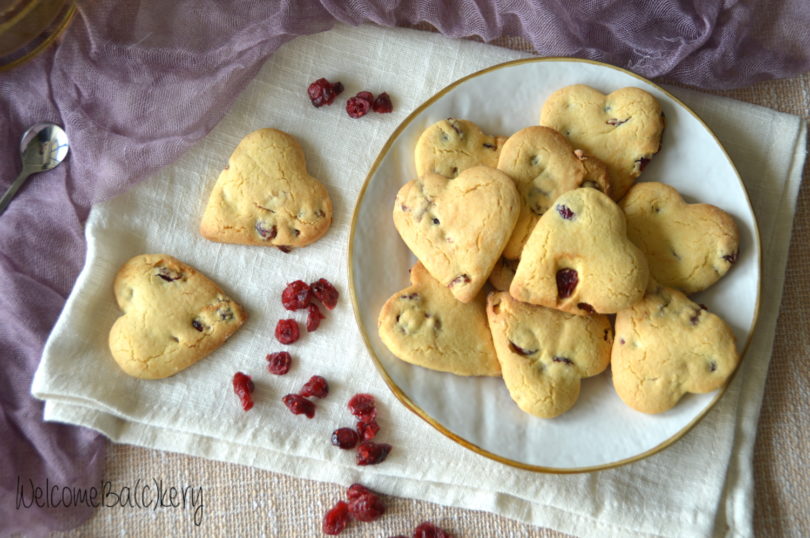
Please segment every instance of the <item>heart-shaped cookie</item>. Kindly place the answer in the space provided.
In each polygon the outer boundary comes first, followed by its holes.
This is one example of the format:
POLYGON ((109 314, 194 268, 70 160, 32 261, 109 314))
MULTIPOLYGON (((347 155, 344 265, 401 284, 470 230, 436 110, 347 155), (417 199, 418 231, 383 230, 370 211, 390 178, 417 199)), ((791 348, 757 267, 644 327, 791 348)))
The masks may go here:
POLYGON ((157 379, 170 376, 192 365, 219 347, 243 324, 247 317, 241 306, 227 296, 215 283, 192 267, 170 256, 162 254, 147 254, 134 257, 124 264, 117 274, 114 284, 114 291, 117 303, 124 313, 112 326, 109 336, 109 346, 115 360, 127 374, 144 379, 157 379))
POLYGON ((599 374, 609 365, 613 335, 608 317, 599 315, 579 316, 544 307, 519 302, 505 292, 493 292, 487 298, 487 316, 505 384, 512 398, 523 411, 539 417, 550 418, 560 415, 572 407, 579 396, 581 379, 599 374))
POLYGON ((416 171, 418 177, 430 172, 439 174, 449 178, 455 178, 464 169, 480 165, 496 167, 501 149, 506 137, 488 135, 474 122, 462 119, 449 118, 435 123, 424 130, 417 141, 414 152, 416 171))
POLYGON ((615 313, 628 307, 643 297, 649 278, 649 270, 645 255, 627 238, 624 212, 607 196, 593 188, 581 188, 564 193, 555 201, 555 205, 541 217, 526 244, 509 291, 513 297, 521 301, 546 306, 581 315, 592 313, 615 313))
POLYGON ((332 218, 332 202, 326 189, 318 180, 308 174, 303 149, 293 137, 279 130, 265 128, 250 133, 239 143, 230 157, 228 164, 219 176, 211 193, 200 224, 200 232, 206 238, 218 242, 277 247, 283 250, 308 245, 322 237, 329 228, 332 218))
POLYGON ((540 217, 562 193, 584 186, 590 186, 608 194, 610 190, 607 169, 598 159, 586 156, 580 151, 576 151, 566 138, 553 129, 541 126, 531 126, 514 133, 503 145, 497 167, 511 177, 515 183, 522 200, 520 212, 514 231, 502 255, 508 259, 518 259, 526 241, 540 217))
POLYGON ((711 286, 727 272, 737 259, 739 246, 738 230, 733 218, 721 209, 709 204, 687 204, 676 189, 666 184, 654 182, 643 182, 633 186, 619 204, 626 214, 628 236, 645 254, 649 263, 651 276, 660 284, 678 289, 688 294, 698 292, 711 286))
POLYGON ((647 413, 660 413, 672 408, 687 393, 707 393, 722 387, 737 367, 739 360, 732 331, 722 319, 689 299, 679 291, 652 283, 645 297, 630 308, 617 314, 615 324, 616 335, 611 356, 611 364, 614 388, 622 400, 632 408, 647 413))
POLYGON ((660 103, 649 93, 639 88, 631 87, 622 88, 606 95, 588 86, 579 84, 565 87, 553 93, 544 103, 540 115, 540 124, 554 128, 566 136, 574 146, 600 159, 607 165, 611 178, 611 197, 615 200, 621 199, 651 158, 659 151, 665 122, 660 103))
POLYGON ((449 289, 458 300, 465 302, 473 300, 487 279, 513 230, 519 211, 519 197, 513 182, 507 175, 494 168, 479 166, 464 170, 457 178, 451 179, 435 174, 429 173, 404 185, 397 194, 393 213, 395 227, 406 244, 433 277, 449 289))
POLYGON ((484 293, 480 292, 472 302, 464 303, 456 300, 448 289, 430 276, 422 264, 418 262, 410 271, 411 285, 393 295, 383 306, 378 317, 378 334, 388 349, 401 360, 427 368, 465 376, 500 376, 500 367, 493 345, 486 318, 484 293))

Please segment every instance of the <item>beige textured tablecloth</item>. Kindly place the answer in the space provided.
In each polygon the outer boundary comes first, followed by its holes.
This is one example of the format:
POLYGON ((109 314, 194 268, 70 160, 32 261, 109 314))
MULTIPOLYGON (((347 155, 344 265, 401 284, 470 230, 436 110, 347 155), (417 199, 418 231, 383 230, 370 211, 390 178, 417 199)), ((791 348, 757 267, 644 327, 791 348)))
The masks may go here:
MULTIPOLYGON (((315 530, 322 514, 343 494, 342 486, 309 481, 247 467, 122 445, 110 445, 106 479, 118 484, 135 484, 137 480, 161 479, 168 485, 199 484, 205 487, 205 525, 195 527, 189 511, 166 509, 158 510, 104 509, 82 527, 66 534, 72 536, 127 535, 272 536, 308 536, 315 530)), ((802 366, 810 354, 808 303, 810 296, 810 250, 805 239, 810 225, 810 194, 805 184, 799 195, 784 294, 759 427, 755 456, 756 499, 754 519, 757 536, 810 536, 810 475, 807 456, 810 407, 808 369, 802 366)), ((492 514, 446 507, 418 501, 390 497, 386 499, 388 514, 372 526, 349 528, 344 536, 387 536, 409 533, 418 521, 429 519, 453 532, 457 536, 560 536, 554 532, 525 525, 492 514)), ((810 74, 795 79, 763 83, 753 87, 722 93, 724 95, 804 117, 810 118, 810 74)), ((525 44, 515 40, 503 40, 500 44, 525 51, 525 44)), ((804 179, 808 177, 810 166, 805 166, 804 179)))

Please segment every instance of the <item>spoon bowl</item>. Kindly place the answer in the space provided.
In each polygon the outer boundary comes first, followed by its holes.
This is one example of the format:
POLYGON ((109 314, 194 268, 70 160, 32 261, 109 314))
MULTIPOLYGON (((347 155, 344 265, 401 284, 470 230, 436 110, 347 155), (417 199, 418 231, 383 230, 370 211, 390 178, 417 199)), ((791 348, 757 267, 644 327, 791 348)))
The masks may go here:
POLYGON ((30 175, 50 170, 59 165, 67 156, 69 149, 69 143, 67 135, 60 126, 50 123, 39 123, 26 130, 21 139, 21 146, 22 170, 0 199, 0 215, 4 212, 11 200, 30 175))

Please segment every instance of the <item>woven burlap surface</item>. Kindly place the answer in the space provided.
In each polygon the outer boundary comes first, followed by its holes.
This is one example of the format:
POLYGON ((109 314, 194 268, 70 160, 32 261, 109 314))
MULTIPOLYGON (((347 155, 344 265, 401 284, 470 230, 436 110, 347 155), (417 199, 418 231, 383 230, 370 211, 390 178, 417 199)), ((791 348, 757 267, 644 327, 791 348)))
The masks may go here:
MULTIPOLYGON (((120 507, 102 508, 84 525, 60 536, 97 536, 122 535, 145 536, 319 536, 322 515, 338 500, 346 496, 343 486, 300 479, 254 468, 130 446, 110 445, 104 477, 116 488, 141 484, 203 493, 193 506, 189 497, 184 506, 155 508, 120 507)), ((810 166, 806 164, 797 205, 783 299, 758 430, 754 463, 756 493, 754 511, 756 536, 810 536, 810 370, 805 366, 810 352, 810 242, 810 190, 807 184, 810 166)), ((373 523, 351 526, 341 535, 349 537, 409 535, 418 522, 430 520, 461 537, 528 536, 565 536, 556 532, 523 524, 492 514, 448 507, 410 499, 386 497, 387 515, 373 523)), ((715 93, 810 119, 810 74, 795 78, 761 83, 745 88, 715 93)), ((496 44, 520 50, 531 50, 519 39, 503 39, 496 44)))

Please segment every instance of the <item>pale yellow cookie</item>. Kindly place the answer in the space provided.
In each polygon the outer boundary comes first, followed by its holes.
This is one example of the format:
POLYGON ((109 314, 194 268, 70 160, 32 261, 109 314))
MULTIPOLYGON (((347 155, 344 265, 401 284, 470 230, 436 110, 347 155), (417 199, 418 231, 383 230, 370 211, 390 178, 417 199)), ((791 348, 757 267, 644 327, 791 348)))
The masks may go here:
POLYGON ((163 254, 147 254, 133 257, 119 270, 114 283, 114 291, 117 302, 123 313, 112 326, 109 336, 109 346, 114 359, 128 375, 145 379, 159 379, 173 375, 192 365, 221 346, 248 318, 242 307, 227 296, 215 283, 192 267, 170 256, 163 254))
POLYGON ((662 183, 647 182, 634 185, 619 204, 627 218, 628 236, 645 254, 649 263, 651 275, 660 284, 678 289, 688 294, 699 292, 707 288, 724 276, 737 259, 739 248, 738 229, 731 215, 712 205, 699 203, 687 204, 675 188, 662 183))
POLYGON ((511 234, 519 211, 519 197, 513 182, 507 175, 494 168, 479 166, 464 170, 457 178, 451 179, 435 174, 429 173, 404 185, 397 194, 393 212, 393 218, 396 229, 406 244, 433 277, 449 288, 455 298, 463 302, 472 301, 485 283, 511 234))
POLYGON ((555 91, 543 104, 539 123, 557 130, 566 136, 574 146, 598 158, 606 164, 611 177, 611 197, 615 200, 620 199, 635 181, 651 158, 659 151, 665 123, 661 105, 651 94, 639 88, 631 87, 622 88, 606 95, 591 87, 579 84, 565 87, 555 91))
POLYGON ((414 153, 417 176, 434 173, 450 178, 455 178, 462 171, 471 167, 481 165, 493 167, 497 166, 499 153, 506 137, 488 135, 474 122, 462 119, 449 118, 435 123, 424 130, 417 141, 414 153))
POLYGON ((581 315, 592 313, 615 313, 628 307, 643 297, 649 278, 649 270, 645 255, 627 238, 625 218, 620 208, 607 196, 593 188, 580 188, 565 193, 556 200, 554 206, 540 218, 525 247, 509 290, 512 296, 521 301, 546 306, 581 315))
POLYGON ((468 303, 459 302, 447 288, 432 278, 421 263, 417 263, 410 271, 410 286, 394 294, 383 306, 378 318, 378 333, 385 346, 399 359, 422 367, 464 376, 500 376, 500 366, 495 353, 486 318, 484 293, 480 292, 474 300, 468 303))
POLYGON ((552 128, 539 126, 532 126, 520 130, 509 137, 502 148, 497 167, 511 177, 515 183, 522 200, 520 214, 512 235, 503 253, 505 258, 518 259, 526 241, 540 217, 562 193, 584 186, 591 186, 608 194, 610 190, 607 168, 593 157, 587 157, 580 151, 576 151, 566 138, 552 128))
POLYGON ((208 239, 218 242, 277 247, 283 250, 309 245, 323 236, 330 226, 332 218, 332 202, 324 185, 308 173, 303 149, 293 137, 279 130, 265 128, 250 133, 240 142, 230 157, 228 164, 219 176, 212 190, 200 224, 200 233, 208 239))
POLYGON ((581 379, 597 375, 605 370, 609 363, 613 334, 608 317, 599 315, 578 316, 547 308, 519 302, 505 292, 493 292, 488 296, 487 315, 504 381, 511 396, 520 409, 537 417, 550 418, 560 415, 573 407, 579 396, 581 379))
POLYGON ((660 413, 670 409, 687 393, 707 393, 722 387, 737 367, 739 359, 732 331, 720 317, 691 301, 682 292, 652 283, 644 299, 617 314, 615 324, 616 335, 611 358, 613 382, 616 392, 628 406, 645 413, 660 413))

